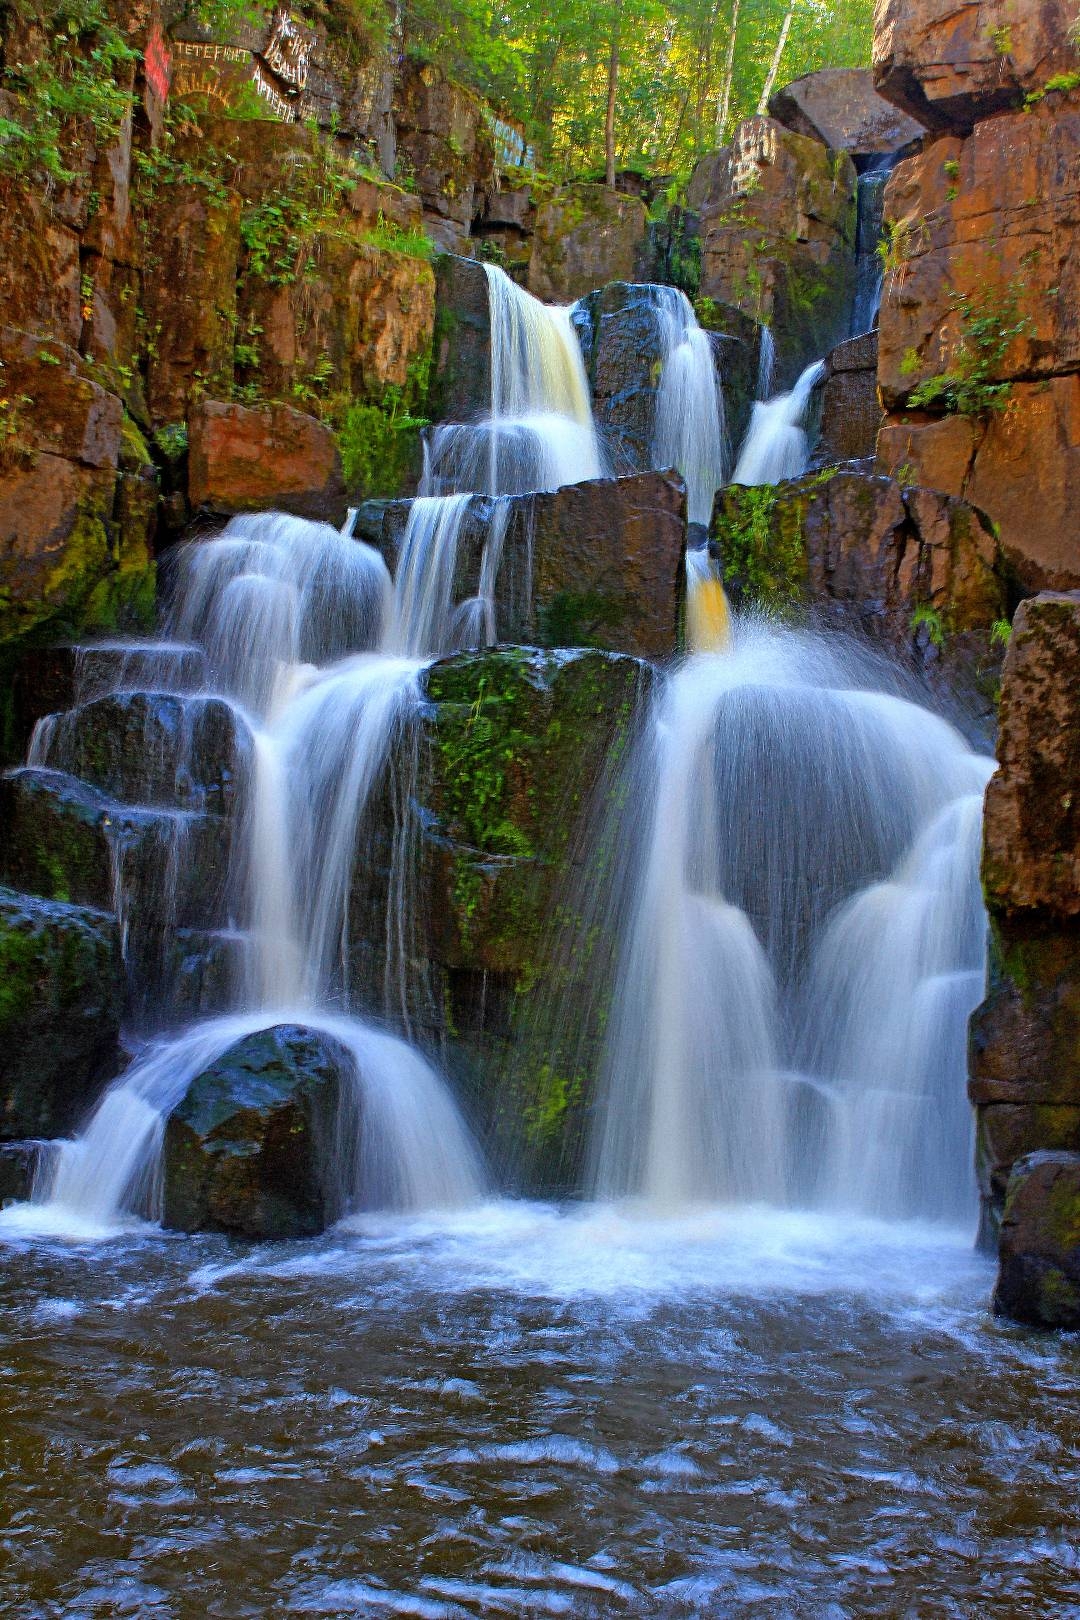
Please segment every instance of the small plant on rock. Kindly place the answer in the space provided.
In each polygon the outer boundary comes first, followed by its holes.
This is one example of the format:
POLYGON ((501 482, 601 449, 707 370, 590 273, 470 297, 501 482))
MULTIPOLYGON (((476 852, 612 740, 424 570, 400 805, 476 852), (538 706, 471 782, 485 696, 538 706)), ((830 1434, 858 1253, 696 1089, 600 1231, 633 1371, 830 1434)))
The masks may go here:
POLYGON ((1014 341, 1030 332, 1030 321, 1019 314, 1020 289, 1014 281, 1004 292, 988 290, 975 294, 954 292, 950 306, 959 315, 960 336, 948 370, 921 383, 909 396, 908 405, 914 409, 926 409, 978 418, 1004 410, 1011 393, 1011 382, 999 380, 1003 360, 1014 341))

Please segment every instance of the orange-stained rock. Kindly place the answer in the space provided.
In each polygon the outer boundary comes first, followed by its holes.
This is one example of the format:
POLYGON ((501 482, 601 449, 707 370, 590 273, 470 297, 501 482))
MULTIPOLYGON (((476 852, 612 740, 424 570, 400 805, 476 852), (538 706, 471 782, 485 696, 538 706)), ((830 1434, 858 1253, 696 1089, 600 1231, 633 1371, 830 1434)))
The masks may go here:
POLYGON ((879 93, 930 129, 967 131, 976 120, 1021 103, 1026 94, 1039 90, 1052 75, 1076 70, 1076 54, 1069 37, 1076 9, 1066 0, 914 0, 876 0, 872 71, 879 93))
POLYGON ((79 237, 74 229, 58 220, 49 206, 33 188, 10 179, 0 178, 0 309, 4 321, 74 346, 79 343, 82 327, 80 292, 79 237))
POLYGON ((999 767, 987 790, 984 835, 984 888, 995 911, 1008 913, 1038 910, 1060 917, 1080 917, 1080 593, 1041 595, 1019 605, 1005 662, 1000 712, 999 767))
POLYGON ((698 162, 688 190, 689 204, 701 214, 702 258, 701 295, 736 306, 771 327, 776 341, 779 385, 789 384, 808 361, 822 357, 848 333, 855 277, 856 173, 848 155, 830 152, 822 143, 791 132, 773 119, 764 116, 747 119, 736 130, 731 146, 698 162))
POLYGON ((980 123, 968 139, 944 138, 898 165, 885 191, 885 230, 894 232, 896 262, 886 278, 880 316, 879 382, 887 408, 899 407, 920 383, 953 368, 965 331, 963 311, 955 301, 967 299, 973 313, 1025 328, 987 372, 987 380, 1042 377, 1080 370, 1080 257, 1074 248, 1080 223, 1080 92, 1049 98, 1029 112, 1010 114, 980 123))
POLYGON ((343 520, 345 508, 340 458, 333 434, 323 423, 288 406, 278 405, 257 409, 205 399, 192 407, 189 418, 189 498, 193 508, 221 514, 274 509, 338 523, 343 520))
POLYGON ((986 512, 997 527, 1004 557, 1022 591, 1080 588, 1080 375, 1069 375, 1037 383, 1013 383, 1006 409, 984 421, 959 417, 890 419, 878 437, 878 470, 959 496, 986 512))

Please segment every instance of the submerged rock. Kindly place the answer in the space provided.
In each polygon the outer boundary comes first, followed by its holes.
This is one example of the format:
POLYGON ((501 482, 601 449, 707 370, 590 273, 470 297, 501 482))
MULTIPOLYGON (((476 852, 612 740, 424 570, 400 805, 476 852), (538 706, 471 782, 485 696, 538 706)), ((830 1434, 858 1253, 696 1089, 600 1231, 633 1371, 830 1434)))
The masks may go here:
POLYGON ((65 1135, 75 1128, 119 1063, 119 1038, 123 983, 116 920, 102 911, 39 899, 0 889, 0 1139, 65 1135))
POLYGON ((342 1044, 319 1031, 283 1024, 246 1036, 192 1082, 183 1100, 167 1120, 164 1147, 164 1225, 184 1231, 215 1230, 251 1237, 288 1238, 316 1235, 343 1212, 336 1144, 341 1117, 353 1094, 354 1060, 342 1044))
POLYGON ((1000 1267, 994 1301, 995 1311, 1019 1321, 1044 1328, 1080 1329, 1080 1152, 1037 1152, 1024 1157, 1012 1167, 1000 1233, 1000 1267))

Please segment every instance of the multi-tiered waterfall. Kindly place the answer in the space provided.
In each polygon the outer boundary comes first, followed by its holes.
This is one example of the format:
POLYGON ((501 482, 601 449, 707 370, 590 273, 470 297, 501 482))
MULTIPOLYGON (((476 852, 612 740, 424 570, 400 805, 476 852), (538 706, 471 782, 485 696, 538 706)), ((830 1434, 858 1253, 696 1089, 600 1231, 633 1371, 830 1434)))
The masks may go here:
MULTIPOLYGON (((475 601, 453 602, 456 550, 470 489, 497 497, 598 475, 602 468, 580 351, 566 309, 547 309, 489 269, 492 345, 491 412, 481 423, 438 429, 431 447, 424 492, 411 506, 393 580, 380 554, 347 534, 280 514, 235 518, 217 540, 187 545, 176 560, 166 642, 117 652, 112 693, 178 688, 181 711, 218 703, 246 761, 228 882, 239 923, 231 1014, 147 1043, 101 1103, 81 1137, 52 1155, 35 1191, 35 1210, 11 1219, 52 1228, 105 1226, 129 1210, 153 1214, 160 1209, 156 1170, 166 1120, 196 1076, 243 1036, 276 1023, 299 1023, 335 1038, 351 1055, 363 1128, 363 1152, 347 1151, 336 1205, 341 1214, 357 1203, 400 1209, 446 1206, 476 1197, 484 1183, 479 1158, 443 1080, 406 1042, 347 1015, 352 1006, 394 1017, 400 973, 398 919, 388 918, 385 972, 377 996, 352 982, 345 927, 360 831, 394 745, 415 713, 423 664, 442 653, 495 638, 494 597, 506 514, 496 498, 475 601)), ((46 771, 77 770, 82 722, 79 710, 43 721, 31 747, 31 765, 46 771)), ((166 902, 160 884, 148 893, 119 896, 118 911, 166 902)), ((173 759, 175 781, 193 776, 189 737, 173 759)))
MULTIPOLYGON (((546 309, 490 268, 491 408, 480 422, 439 426, 390 571, 380 553, 346 533, 279 514, 234 518, 218 538, 185 546, 174 560, 165 641, 87 651, 78 707, 39 725, 27 770, 43 783, 70 780, 92 754, 92 723, 123 717, 130 756, 115 763, 116 789, 133 802, 113 826, 116 910, 123 924, 137 1055, 74 1142, 62 1144, 39 1179, 34 1207, 5 1214, 7 1229, 108 1229, 122 1216, 159 1211, 158 1169, 165 1121, 196 1076, 246 1034, 287 1021, 320 1031, 350 1055, 353 1086, 342 1148, 334 1207, 409 1210, 467 1204, 485 1187, 480 1157, 444 1080, 409 1042, 405 963, 408 840, 394 836, 378 973, 355 971, 349 910, 367 899, 364 853, 389 767, 417 714, 426 662, 450 651, 494 642, 509 497, 598 476, 605 469, 570 311, 546 309), (183 1027, 170 997, 168 940, 203 823, 225 840, 227 925, 217 931, 233 962, 226 1013, 183 1027), (476 595, 456 601, 457 556, 466 514, 478 494, 487 525, 476 595), (230 758, 226 770, 206 766, 215 748, 230 758)), ((665 679, 632 764, 609 920, 621 942, 593 1152, 593 1190, 670 1209, 719 1199, 839 1207, 877 1215, 963 1216, 971 1200, 971 1138, 963 1084, 965 1018, 981 993, 984 925, 976 867, 981 793, 989 768, 950 727, 918 705, 893 671, 845 645, 744 621, 729 652, 691 656, 665 679)), ((726 470, 723 403, 709 342, 681 292, 651 290, 662 355, 650 460, 685 476, 691 521, 702 533, 726 470)), ((809 367, 790 394, 759 403, 734 476, 756 481, 801 470, 806 454, 805 414, 821 368, 809 367)), ((706 548, 688 552, 690 644, 714 650, 726 642, 722 587, 706 548)))

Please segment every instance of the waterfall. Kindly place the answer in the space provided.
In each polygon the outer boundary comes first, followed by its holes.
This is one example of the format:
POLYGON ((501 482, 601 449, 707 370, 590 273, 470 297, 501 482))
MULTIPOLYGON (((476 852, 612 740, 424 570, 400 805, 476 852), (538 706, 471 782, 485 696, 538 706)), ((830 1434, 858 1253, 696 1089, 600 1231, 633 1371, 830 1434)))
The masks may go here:
POLYGON ((758 373, 756 391, 756 400, 763 402, 772 397, 776 357, 775 341, 771 329, 766 325, 760 325, 758 373))
POLYGON ((606 475, 592 414, 588 382, 570 307, 545 306, 514 283, 496 266, 486 265, 491 338, 490 411, 479 422, 440 424, 431 436, 421 494, 434 496, 454 492, 478 492, 496 496, 550 490, 606 475))
POLYGON ((813 363, 804 370, 791 391, 754 404, 750 424, 732 476, 732 483, 746 485, 766 485, 801 476, 806 470, 809 453, 809 444, 806 421, 813 392, 825 375, 824 362, 813 363))
POLYGON ((856 287, 850 335, 854 337, 873 331, 879 313, 884 279, 879 251, 883 230, 885 187, 897 161, 896 155, 881 155, 858 177, 856 249, 856 287))
POLYGON ((716 492, 725 479, 727 453, 722 397, 709 336, 703 331, 685 294, 674 287, 657 286, 650 289, 661 337, 661 367, 651 454, 652 466, 659 470, 676 468, 686 483, 689 522, 709 527, 716 492))
POLYGON ((594 1146, 594 1187, 602 1196, 636 1196, 666 1207, 721 1200, 811 1204, 871 1214, 952 1219, 971 1207, 971 1126, 964 1085, 966 1018, 981 997, 985 928, 978 877, 980 803, 993 762, 972 753, 952 727, 906 698, 882 668, 844 643, 742 624, 728 656, 691 658, 674 672, 661 693, 625 797, 636 810, 625 881, 614 901, 622 942, 604 1063, 603 1096, 594 1146))
MULTIPOLYGON (((366 1148, 348 1157, 339 1209, 373 1197, 389 1208, 420 1208, 467 1201, 483 1186, 478 1157, 442 1080, 408 1044, 343 1014, 360 989, 350 982, 348 927, 356 854, 395 748, 417 716, 424 663, 448 651, 496 639, 496 587, 508 515, 505 494, 597 477, 602 469, 582 358, 568 309, 547 309, 488 266, 492 339, 490 414, 482 423, 439 428, 429 449, 423 492, 411 505, 393 579, 377 551, 330 527, 275 513, 233 518, 219 538, 183 546, 174 561, 167 642, 113 660, 107 687, 204 689, 223 703, 250 744, 251 762, 234 834, 229 886, 243 922, 232 1012, 169 1038, 153 1039, 106 1095, 80 1137, 53 1155, 34 1195, 51 1220, 106 1228, 130 1210, 160 1213, 158 1170, 166 1119, 196 1075, 238 1039, 273 1023, 299 1022, 332 1035, 352 1054, 366 1148), (493 496, 476 597, 455 602, 459 546, 473 490, 493 496)), ((42 725, 31 757, 48 769, 73 770, 81 710, 42 725)), ((399 918, 388 933, 382 996, 362 987, 373 1012, 391 1012, 404 931, 399 918)), ((402 875, 391 873, 388 904, 403 891, 402 875)), ((186 757, 178 763, 176 782, 191 774, 186 757)), ((117 913, 132 909, 121 895, 117 913)))

